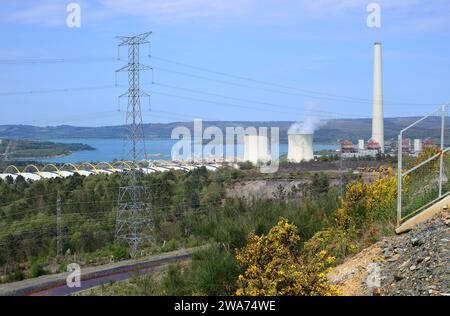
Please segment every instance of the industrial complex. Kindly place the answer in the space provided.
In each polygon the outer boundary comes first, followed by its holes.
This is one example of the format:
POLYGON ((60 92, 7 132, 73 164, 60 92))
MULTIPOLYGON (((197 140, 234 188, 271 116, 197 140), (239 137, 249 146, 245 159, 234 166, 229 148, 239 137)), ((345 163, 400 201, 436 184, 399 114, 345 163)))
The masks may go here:
MULTIPOLYGON (((192 159, 188 161, 156 161, 142 160, 136 167, 145 173, 160 172, 171 170, 183 170, 188 171, 204 165, 208 170, 214 170, 226 164, 245 161, 255 164, 267 163, 272 159, 269 147, 269 139, 266 135, 246 134, 243 138, 243 156, 235 157, 231 160, 218 157, 212 157, 192 159)), ((341 140, 339 152, 343 158, 353 158, 374 157, 385 152, 383 105, 382 62, 382 47, 380 42, 374 42, 373 82, 372 138, 368 140, 359 139, 356 145, 351 140, 341 140)), ((8 166, 0 176, 1 180, 11 176, 14 180, 19 174, 27 180, 33 181, 45 178, 65 177, 77 174, 88 176, 101 173, 106 174, 117 172, 123 172, 134 168, 131 161, 119 161, 114 163, 102 162, 97 164, 83 163, 76 166, 72 164, 66 164, 59 166, 48 164, 39 169, 36 165, 31 164, 20 170, 14 166, 8 166)), ((312 130, 302 131, 288 131, 288 144, 287 161, 297 163, 310 161, 314 159, 313 142, 314 135, 312 130)), ((435 145, 431 139, 416 139, 412 141, 408 139, 403 139, 402 152, 415 156, 419 154, 423 149, 435 145)), ((389 154, 398 155, 398 145, 394 142, 389 145, 389 154)))

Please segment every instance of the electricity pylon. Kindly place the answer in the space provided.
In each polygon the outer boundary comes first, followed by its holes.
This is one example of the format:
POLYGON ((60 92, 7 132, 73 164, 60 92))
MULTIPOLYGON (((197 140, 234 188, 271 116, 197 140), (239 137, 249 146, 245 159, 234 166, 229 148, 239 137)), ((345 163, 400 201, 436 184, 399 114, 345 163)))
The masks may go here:
POLYGON ((124 160, 128 160, 132 161, 130 169, 124 169, 121 178, 121 184, 119 188, 118 207, 116 222, 116 241, 123 240, 127 242, 131 250, 131 254, 135 254, 142 240, 153 241, 153 228, 154 224, 153 213, 150 203, 148 190, 140 184, 141 171, 138 165, 139 160, 144 159, 145 155, 145 142, 140 102, 142 96, 150 96, 140 89, 140 70, 151 70, 150 67, 140 64, 139 59, 139 54, 140 46, 149 43, 147 39, 152 32, 142 34, 128 37, 119 37, 120 41, 119 47, 124 46, 128 46, 128 64, 117 70, 116 72, 122 72, 126 71, 128 74, 128 91, 123 94, 118 98, 127 97, 128 101, 126 117, 126 132, 124 138, 124 160))

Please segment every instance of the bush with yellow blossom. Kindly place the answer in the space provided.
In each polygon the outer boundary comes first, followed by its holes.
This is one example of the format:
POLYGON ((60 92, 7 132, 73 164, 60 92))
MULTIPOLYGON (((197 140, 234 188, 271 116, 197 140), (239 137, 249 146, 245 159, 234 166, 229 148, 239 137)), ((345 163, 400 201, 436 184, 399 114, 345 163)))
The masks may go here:
MULTIPOLYGON (((381 168, 374 173, 373 181, 369 182, 359 181, 348 184, 346 188, 344 196, 340 199, 340 205, 335 214, 336 225, 324 230, 317 232, 310 240, 305 243, 304 250, 309 253, 315 253, 319 251, 324 250, 337 257, 342 258, 357 251, 359 244, 364 244, 367 239, 375 239, 380 233, 380 229, 386 229, 386 227, 392 227, 395 220, 395 208, 397 196, 397 178, 391 168, 381 168)), ((406 190, 406 185, 409 180, 408 177, 404 177, 404 190, 406 190)))
MULTIPOLYGON (((397 196, 397 187, 398 181, 396 176, 391 168, 381 168, 374 173, 374 179, 370 182, 366 183, 362 181, 351 183, 347 186, 344 196, 341 199, 341 205, 337 212, 337 221, 340 227, 346 229, 350 229, 352 225, 359 227, 379 221, 395 220, 395 207, 397 196)), ((403 188, 406 190, 406 185, 409 179, 405 176, 403 188)))
POLYGON ((236 259, 244 271, 238 278, 238 288, 235 295, 267 296, 284 295, 309 296, 314 295, 339 295, 338 291, 331 285, 327 284, 326 275, 334 258, 327 255, 327 251, 321 251, 306 259, 298 255, 299 239, 296 226, 289 223, 287 219, 281 218, 276 226, 271 229, 268 234, 259 236, 253 233, 249 234, 248 243, 244 248, 237 250, 236 259))

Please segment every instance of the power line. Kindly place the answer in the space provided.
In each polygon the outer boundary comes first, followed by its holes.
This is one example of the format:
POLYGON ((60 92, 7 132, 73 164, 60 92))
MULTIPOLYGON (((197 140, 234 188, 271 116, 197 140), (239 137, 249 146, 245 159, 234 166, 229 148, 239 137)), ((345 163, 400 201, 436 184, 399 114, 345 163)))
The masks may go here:
POLYGON ((297 93, 284 91, 262 87, 254 86, 223 80, 217 79, 212 78, 194 74, 160 67, 151 67, 155 70, 166 72, 188 77, 204 80, 206 81, 235 86, 243 88, 252 89, 273 93, 292 96, 299 97, 304 97, 320 99, 335 101, 351 103, 362 104, 367 104, 372 103, 367 101, 353 100, 345 100, 324 96, 315 96, 303 93, 297 93))
MULTIPOLYGON (((223 106, 249 109, 264 112, 282 113, 284 114, 289 113, 293 114, 298 115, 302 113, 301 111, 292 111, 269 109, 258 108, 258 107, 244 105, 228 103, 210 100, 189 97, 172 94, 156 91, 152 91, 152 94, 160 95, 169 97, 182 99, 197 102, 212 104, 223 106)), ((332 117, 332 115, 319 115, 315 115, 324 118, 328 118, 328 119, 332 117)), ((347 116, 361 117, 353 114, 347 116)))
MULTIPOLYGON (((177 61, 157 56, 151 55, 150 58, 156 60, 175 65, 217 75, 267 86, 282 88, 287 90, 300 92, 303 94, 294 94, 300 96, 304 96, 314 98, 333 100, 343 102, 345 101, 353 103, 370 103, 374 102, 370 99, 345 95, 335 94, 321 91, 306 89, 279 83, 266 81, 245 76, 233 74, 177 61)), ((12 59, 0 59, 0 65, 40 64, 63 63, 75 63, 109 61, 119 61, 121 57, 81 57, 79 58, 34 58, 12 59)), ((385 105, 410 106, 435 106, 437 103, 419 103, 392 101, 384 100, 385 105)), ((164 71, 178 73, 175 71, 158 67, 157 69, 164 71)), ((286 92, 271 90, 266 90, 266 91, 286 94, 286 92)), ((225 83, 225 82, 208 78, 207 80, 225 83)), ((251 88, 248 86, 240 85, 241 86, 251 88)), ((254 89, 258 87, 251 87, 254 89)), ((178 74, 182 74, 180 71, 178 74)), ((188 75, 186 72, 184 75, 188 75)))
POLYGON ((0 59, 0 65, 9 65, 32 64, 43 64, 64 63, 79 63, 88 62, 111 61, 117 61, 121 58, 113 57, 85 57, 83 58, 36 58, 14 59, 0 59))
MULTIPOLYGON (((214 93, 191 89, 162 83, 157 82, 153 82, 153 84, 164 87, 172 89, 180 90, 194 93, 207 95, 215 97, 245 102, 264 105, 285 109, 292 109, 297 112, 300 108, 292 106, 276 104, 268 102, 236 97, 228 96, 223 95, 214 93)), ((348 114, 333 112, 309 109, 303 109, 304 112, 321 113, 326 114, 347 116, 348 114)), ((359 117, 363 115, 357 115, 353 114, 353 116, 357 116, 359 117)))
POLYGON ((118 86, 116 85, 104 85, 102 86, 92 86, 80 87, 70 88, 50 89, 38 90, 18 91, 4 92, 0 92, 0 96, 5 96, 24 95, 39 94, 56 93, 67 92, 78 91, 95 90, 106 89, 115 88, 118 86))
MULTIPOLYGON (((10 205, 17 202, 24 202, 31 199, 36 199, 45 197, 50 196, 52 196, 52 200, 57 194, 57 191, 56 191, 49 193, 40 195, 36 195, 29 197, 23 197, 19 199, 0 204, 0 208, 2 208, 10 205)), ((93 189, 90 190, 86 189, 74 189, 70 190, 59 190, 60 193, 67 193, 80 192, 93 193, 96 191, 93 189)), ((144 186, 149 189, 150 189, 154 187, 159 187, 160 185, 159 183, 155 184, 148 184, 144 186)), ((104 189, 113 190, 118 189, 121 187, 107 187, 104 189)), ((149 166, 150 169, 153 166, 149 166)))
POLYGON ((159 57, 152 55, 151 58, 162 61, 168 63, 181 66, 214 74, 228 77, 232 78, 251 82, 269 86, 274 86, 290 90, 293 90, 301 92, 310 94, 314 94, 339 98, 347 98, 355 100, 366 101, 372 101, 370 100, 361 98, 345 96, 327 93, 310 90, 280 84, 272 82, 269 82, 238 75, 236 75, 220 71, 208 69, 203 67, 191 65, 184 63, 178 62, 165 58, 159 57))
MULTIPOLYGON (((116 213, 112 210, 106 210, 108 211, 86 212, 79 212, 61 213, 61 221, 64 221, 66 223, 73 223, 82 222, 87 220, 91 220, 95 222, 114 222, 114 219, 109 219, 105 218, 99 219, 98 217, 92 218, 86 218, 86 216, 94 215, 98 214, 107 215, 112 215, 116 213), (81 215, 84 218, 80 218, 81 215)), ((21 233, 25 233, 33 231, 39 231, 39 229, 32 228, 31 230, 20 230, 21 226, 22 227, 30 224, 29 223, 19 222, 20 223, 15 223, 8 226, 8 229, 14 229, 14 232, 4 232, 0 233, 0 239, 8 235, 17 233, 19 229, 21 233)), ((155 210, 174 210, 174 208, 179 206, 184 207, 191 206, 191 203, 174 203, 170 204, 164 204, 155 208, 155 210)), ((45 225, 57 225, 58 220, 56 216, 56 218, 44 219, 36 220, 32 220, 31 224, 40 226, 45 225)), ((185 215, 189 215, 191 214, 180 213, 176 213, 175 216, 185 215)), ((195 213, 204 213, 204 209, 192 212, 195 213)), ((118 201, 110 201, 110 203, 118 201)), ((69 204, 61 204, 64 206, 69 204)))
MULTIPOLYGON (((332 97, 334 100, 339 99, 344 99, 338 101, 346 101, 350 100, 357 101, 364 101, 361 103, 370 103, 370 104, 374 101, 371 99, 335 94, 319 91, 317 91, 290 86, 283 84, 261 80, 239 75, 224 72, 206 68, 177 61, 172 60, 165 58, 152 55, 151 54, 150 58, 172 64, 217 75, 223 76, 236 79, 250 82, 268 86, 272 86, 282 88, 293 91, 298 91, 309 95, 302 95, 317 98, 321 96, 328 97, 332 97)), ((416 103, 406 102, 388 101, 384 100, 384 103, 388 105, 402 105, 409 106, 413 105, 420 106, 434 106, 438 103, 416 103)), ((158 68, 159 70, 168 71, 168 69, 158 68)), ((158 69, 155 66, 154 69, 158 69)))

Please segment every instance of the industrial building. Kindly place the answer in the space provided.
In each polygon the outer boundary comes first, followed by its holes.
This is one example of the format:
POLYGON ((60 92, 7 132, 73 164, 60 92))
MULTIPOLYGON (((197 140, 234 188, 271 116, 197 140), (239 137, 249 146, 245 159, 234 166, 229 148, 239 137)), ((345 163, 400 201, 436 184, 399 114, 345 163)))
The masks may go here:
POLYGON ((263 135, 244 135, 244 161, 248 161, 254 164, 269 162, 270 158, 268 147, 268 137, 263 135))
POLYGON ((294 162, 298 163, 304 161, 309 161, 314 158, 313 149, 313 134, 290 133, 288 136, 288 150, 287 161, 294 162))
MULTIPOLYGON (((14 181, 19 176, 23 177, 26 181, 37 181, 43 179, 60 178, 64 178, 72 176, 76 174, 84 176, 88 176, 100 174, 111 174, 125 171, 131 169, 133 164, 131 161, 118 161, 111 164, 106 162, 101 162, 96 164, 86 163, 82 163, 78 165, 67 163, 59 167, 53 164, 48 164, 40 168, 35 165, 28 165, 21 170, 12 165, 7 167, 0 175, 0 179, 5 180, 10 176, 14 181)), ((206 164, 196 163, 180 163, 165 161, 153 161, 150 163, 147 161, 141 161, 134 167, 146 174, 157 172, 166 172, 172 170, 189 171, 203 166, 210 171, 215 171, 223 165, 218 163, 210 163, 206 164)))
POLYGON ((380 147, 377 142, 373 141, 374 140, 369 140, 366 148, 364 144, 364 140, 358 140, 358 145, 356 146, 349 140, 342 140, 341 143, 341 153, 343 158, 357 158, 372 157, 376 157, 380 152, 380 147))

